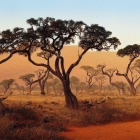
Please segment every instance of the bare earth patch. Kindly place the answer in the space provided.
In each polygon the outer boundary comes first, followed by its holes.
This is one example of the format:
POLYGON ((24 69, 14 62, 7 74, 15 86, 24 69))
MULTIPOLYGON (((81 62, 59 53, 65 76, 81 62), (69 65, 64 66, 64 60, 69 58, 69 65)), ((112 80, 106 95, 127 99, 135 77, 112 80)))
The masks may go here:
POLYGON ((68 127, 68 132, 63 132, 59 133, 60 136, 64 136, 68 138, 68 139, 79 140, 140 140, 140 121, 136 121, 132 122, 116 123, 114 123, 103 125, 83 127, 72 127, 74 126, 68 127))

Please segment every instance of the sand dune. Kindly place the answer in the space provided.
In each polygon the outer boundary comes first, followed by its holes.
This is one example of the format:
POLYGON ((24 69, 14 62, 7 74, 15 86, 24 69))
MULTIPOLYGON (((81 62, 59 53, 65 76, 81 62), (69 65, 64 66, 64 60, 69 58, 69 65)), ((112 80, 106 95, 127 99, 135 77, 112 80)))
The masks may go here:
MULTIPOLYGON (((129 57, 126 57, 122 58, 117 56, 116 53, 117 52, 87 52, 83 57, 78 66, 77 66, 72 70, 71 75, 72 76, 74 75, 78 77, 81 81, 85 81, 86 74, 84 70, 83 70, 79 68, 83 65, 89 65, 95 67, 96 67, 97 64, 106 64, 106 68, 110 68, 117 67, 120 72, 123 73, 125 72, 127 66, 129 61, 129 57)), ((26 57, 20 56, 17 54, 15 54, 10 60, 0 65, 0 81, 4 79, 12 78, 14 79, 21 84, 23 84, 23 82, 17 78, 21 75, 30 73, 34 73, 34 71, 38 69, 42 69, 44 67, 39 67, 35 66, 28 61, 26 57)), ((65 70, 67 70, 69 66, 77 60, 78 56, 78 49, 80 54, 82 51, 82 49, 80 47, 76 46, 65 46, 62 52, 62 56, 64 57, 65 70)), ((36 54, 33 54, 32 56, 33 60, 39 63, 45 63, 47 62, 43 59, 36 56, 36 54)), ((124 80, 125 82, 124 78, 116 76, 114 76, 113 80, 119 80, 117 81, 124 80)), ((54 62, 55 58, 52 58, 50 62, 51 65, 54 69, 54 62)), ((0 56, 0 60, 6 57, 6 54, 0 56)))

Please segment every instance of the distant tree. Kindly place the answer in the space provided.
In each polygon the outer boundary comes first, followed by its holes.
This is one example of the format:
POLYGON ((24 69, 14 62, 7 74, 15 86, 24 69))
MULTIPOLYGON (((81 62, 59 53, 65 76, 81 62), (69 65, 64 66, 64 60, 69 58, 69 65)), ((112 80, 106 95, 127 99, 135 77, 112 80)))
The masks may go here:
POLYGON ((23 95, 26 89, 24 86, 20 86, 20 90, 22 90, 23 95))
POLYGON ((113 86, 109 84, 110 85, 107 85, 106 84, 105 89, 111 93, 112 93, 113 87, 113 86))
POLYGON ((43 95, 45 95, 45 89, 44 91, 45 87, 45 84, 47 80, 48 79, 53 78, 52 74, 49 73, 49 70, 45 70, 47 71, 40 69, 38 69, 38 70, 34 72, 37 74, 38 81, 40 88, 42 96, 43 95), (43 76, 43 74, 44 74, 44 75, 43 76))
POLYGON ((86 84, 85 82, 80 82, 78 87, 80 87, 78 88, 82 91, 80 92, 83 93, 84 88, 85 90, 86 84))
POLYGON ((102 76, 95 77, 98 82, 100 90, 100 93, 102 91, 103 87, 103 85, 106 81, 106 77, 104 75, 100 75, 102 76))
POLYGON ((117 74, 117 76, 121 76, 125 77, 125 78, 129 84, 130 86, 130 91, 131 95, 134 95, 135 97, 136 93, 136 89, 135 85, 137 81, 138 83, 138 81, 140 78, 140 77, 133 76, 133 72, 131 68, 130 67, 133 61, 138 57, 139 57, 140 53, 140 45, 135 44, 133 45, 129 45, 122 49, 118 50, 117 55, 121 57, 128 56, 130 57, 130 60, 128 65, 126 69, 126 72, 125 73, 121 73, 117 70, 116 76, 117 74), (128 73, 130 72, 131 77, 128 76, 128 73))
POLYGON ((64 91, 63 86, 61 82, 59 82, 56 84, 57 94, 63 95, 62 94, 64 91))
POLYGON ((49 93, 50 89, 52 86, 52 82, 48 81, 46 81, 45 86, 47 94, 49 93))
POLYGON ((101 71, 101 69, 96 69, 90 66, 81 66, 80 68, 86 71, 87 74, 86 81, 88 84, 88 88, 89 88, 94 85, 97 81, 96 79, 93 83, 93 77, 97 76, 101 71))
POLYGON ((70 77, 70 79, 71 86, 74 85, 75 85, 76 93, 78 92, 78 85, 80 80, 75 76, 74 76, 70 77))
POLYGON ((100 65, 99 63, 98 68, 99 66, 102 70, 102 74, 105 75, 107 75, 109 78, 109 82, 112 86, 116 87, 119 93, 120 96, 121 94, 120 90, 123 90, 122 88, 124 87, 122 86, 120 86, 119 82, 112 82, 112 78, 114 74, 117 70, 118 69, 112 68, 108 69, 104 71, 105 66, 106 67, 105 63, 104 65, 100 65))
POLYGON ((88 91, 88 92, 92 92, 93 93, 100 88, 99 87, 98 85, 93 85, 88 91))
POLYGON ((42 66, 46 68, 53 74, 59 78, 63 85, 66 104, 66 106, 70 108, 71 109, 78 109, 78 102, 76 96, 71 92, 70 85, 70 81, 69 77, 71 72, 75 66, 77 66, 86 52, 91 49, 95 49, 99 51, 104 50, 109 50, 111 46, 112 47, 117 48, 118 45, 120 45, 120 41, 115 37, 110 37, 112 33, 108 31, 106 31, 104 27, 98 26, 97 24, 93 24, 90 26, 87 25, 81 21, 65 20, 56 20, 53 18, 49 18, 49 17, 45 19, 41 18, 36 19, 32 18, 28 19, 27 22, 30 26, 31 27, 27 29, 27 31, 22 28, 14 28, 13 31, 8 30, 0 32, 0 54, 6 53, 10 53, 8 57, 0 61, 0 64, 8 60, 16 53, 20 54, 21 55, 27 56, 29 61, 33 64, 37 66, 42 66), (74 63, 70 65, 66 72, 65 70, 64 63, 64 59, 61 53, 66 44, 74 43, 75 40, 74 40, 77 35, 80 38, 79 45, 83 50, 82 54, 78 54, 78 58, 74 63), (31 57, 31 54, 37 50, 39 47, 42 51, 42 53, 41 57, 45 59, 48 63, 39 63, 35 62, 31 57), (50 54, 55 56, 55 69, 52 68, 50 64, 50 57, 46 57, 46 53, 50 53, 50 54))
POLYGON ((14 83, 15 86, 21 95, 21 92, 20 87, 18 83, 14 83))
MULTIPOLYGON (((122 90, 122 95, 126 95, 126 90, 125 89, 127 85, 127 84, 122 81, 121 82, 117 81, 115 83, 120 90, 121 92, 122 90)), ((120 94, 121 94, 121 93, 120 92, 120 94)))
POLYGON ((33 78, 36 76, 33 74, 25 74, 27 75, 23 75, 18 78, 21 79, 26 83, 26 86, 29 86, 29 93, 28 94, 30 95, 32 91, 37 85, 37 84, 34 83, 36 83, 39 81, 37 80, 33 81, 33 78), (33 84, 34 84, 35 84, 34 86, 33 84))
POLYGON ((5 89, 4 94, 6 94, 7 90, 12 86, 15 80, 13 79, 7 79, 3 80, 1 83, 0 81, 0 86, 1 84, 4 88, 5 89))
POLYGON ((54 78, 51 84, 52 84, 53 90, 55 94, 56 97, 57 95, 57 90, 56 86, 60 81, 56 78, 54 78))
POLYGON ((25 88, 24 86, 20 86, 18 83, 14 83, 14 84, 18 90, 20 94, 23 94, 24 94, 25 88), (21 92, 22 90, 22 93, 21 92))

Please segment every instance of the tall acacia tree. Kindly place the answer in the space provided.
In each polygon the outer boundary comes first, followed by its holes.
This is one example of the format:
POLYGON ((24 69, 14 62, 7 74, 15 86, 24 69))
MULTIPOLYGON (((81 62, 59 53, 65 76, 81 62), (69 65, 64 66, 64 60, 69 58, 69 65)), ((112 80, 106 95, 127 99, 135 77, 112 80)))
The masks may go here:
POLYGON ((116 75, 125 77, 125 78, 129 84, 130 86, 130 91, 131 95, 134 95, 135 97, 136 93, 136 89, 135 85, 136 83, 140 78, 140 77, 137 77, 133 76, 133 72, 130 67, 133 61, 138 57, 139 57, 140 53, 140 45, 135 44, 133 45, 129 45, 122 49, 118 50, 117 55, 121 57, 128 56, 130 57, 130 60, 128 65, 126 69, 126 72, 124 73, 120 73, 117 69, 117 71, 116 75), (129 71, 131 76, 128 76, 128 75, 129 71))
POLYGON ((66 104, 66 106, 70 108, 71 109, 78 109, 78 102, 76 97, 71 91, 70 86, 70 82, 69 77, 71 72, 74 67, 78 65, 83 56, 87 51, 91 49, 95 49, 99 51, 103 50, 109 50, 111 46, 112 47, 116 48, 120 43, 120 41, 115 37, 109 37, 111 36, 111 32, 105 30, 105 28, 97 25, 98 24, 93 24, 90 26, 87 25, 81 21, 65 20, 56 20, 53 18, 45 18, 47 19, 40 18, 36 19, 32 18, 27 20, 27 22, 31 27, 26 31, 25 31, 21 28, 16 28, 12 31, 8 30, 1 32, 0 45, 0 51, 1 53, 8 52, 10 53, 8 57, 0 61, 0 64, 6 61, 11 58, 13 54, 18 53, 27 56, 29 61, 33 64, 37 66, 41 66, 46 67, 49 71, 60 79, 63 85, 66 104), (66 44, 74 43, 74 40, 76 36, 78 36, 80 40, 79 42, 79 46, 84 49, 82 53, 78 55, 78 59, 72 64, 69 67, 66 72, 64 65, 64 59, 61 53, 66 44), (35 51, 36 51, 37 48, 41 48, 42 52, 42 56, 47 61, 47 64, 39 63, 35 62, 31 57, 31 53, 35 51), (53 69, 50 65, 49 61, 50 57, 46 57, 46 53, 52 54, 56 57, 55 62, 55 69, 53 69))

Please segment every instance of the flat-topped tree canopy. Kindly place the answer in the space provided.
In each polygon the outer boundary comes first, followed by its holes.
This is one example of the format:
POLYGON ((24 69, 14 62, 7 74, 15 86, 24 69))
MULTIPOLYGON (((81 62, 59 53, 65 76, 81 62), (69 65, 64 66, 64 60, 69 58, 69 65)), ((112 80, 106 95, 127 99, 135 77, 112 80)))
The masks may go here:
POLYGON ((130 58, 137 57, 140 55, 140 45, 136 44, 132 45, 129 45, 122 49, 118 50, 117 55, 121 57, 128 56, 130 56, 130 58))
POLYGON ((106 31, 104 27, 102 27, 97 24, 91 24, 93 25, 89 26, 86 25, 84 32, 80 38, 79 47, 80 45, 83 49, 87 48, 92 49, 97 49, 99 51, 104 50, 102 49, 107 50, 108 50, 112 47, 114 47, 115 50, 119 44, 120 45, 121 44, 119 40, 115 37, 110 38, 110 37, 112 33, 110 31, 106 31))
POLYGON ((140 53, 140 45, 136 44, 132 45, 129 45, 122 49, 118 50, 117 55, 122 57, 127 56, 131 57, 130 58, 130 63, 129 61, 128 65, 126 69, 126 72, 124 73, 119 73, 118 69, 116 75, 120 76, 124 76, 128 82, 129 83, 131 95, 134 95, 135 96, 137 91, 138 85, 136 86, 135 87, 136 81, 137 83, 140 78, 139 76, 138 78, 135 74, 134 76, 133 73, 132 68, 134 68, 134 67, 130 67, 133 61, 138 57, 139 57, 140 53), (128 72, 130 72, 131 76, 131 77, 128 76, 128 72))
POLYGON ((6 36, 4 35, 5 31, 1 32, 0 37, 1 35, 0 42, 0 53, 9 52, 10 54, 8 57, 0 61, 0 64, 6 61, 11 58, 13 54, 18 53, 21 55, 27 56, 29 61, 33 64, 37 66, 41 66, 46 67, 49 71, 60 79, 64 87, 64 91, 66 102, 66 106, 70 108, 76 108, 78 107, 78 103, 76 98, 72 93, 70 89, 70 81, 69 77, 71 72, 74 67, 78 65, 84 54, 90 49, 95 49, 99 51, 104 49, 105 50, 109 50, 111 46, 115 49, 119 44, 120 46, 120 41, 115 37, 111 37, 111 32, 105 30, 105 28, 100 26, 96 24, 92 24, 91 26, 86 25, 83 21, 63 20, 59 19, 57 20, 53 18, 48 17, 44 19, 42 18, 35 19, 33 18, 28 19, 27 22, 30 26, 26 31, 22 28, 16 28, 12 31, 10 31, 6 32, 6 36), (83 48, 83 52, 82 53, 78 55, 78 59, 72 64, 71 64, 67 70, 66 72, 65 70, 64 63, 64 59, 62 55, 61 56, 61 51, 67 44, 74 43, 75 41, 75 37, 78 36, 79 38, 79 46, 83 48), (43 51, 37 55, 43 58, 48 62, 46 63, 38 63, 34 61, 31 57, 31 54, 36 51, 37 48, 39 48, 43 51), (53 55, 56 57, 55 62, 55 66, 54 70, 50 65, 49 63, 50 61, 49 60, 52 56, 53 55))

